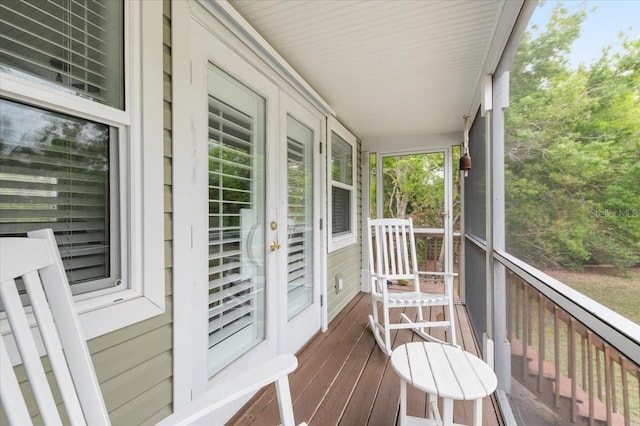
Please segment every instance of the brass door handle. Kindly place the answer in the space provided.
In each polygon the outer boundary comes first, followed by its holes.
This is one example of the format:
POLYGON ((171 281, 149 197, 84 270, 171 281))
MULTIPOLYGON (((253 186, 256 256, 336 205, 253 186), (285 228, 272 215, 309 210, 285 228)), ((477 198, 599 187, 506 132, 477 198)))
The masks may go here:
POLYGON ((272 241, 269 246, 271 252, 278 250, 281 246, 280 245, 277 241, 272 241))

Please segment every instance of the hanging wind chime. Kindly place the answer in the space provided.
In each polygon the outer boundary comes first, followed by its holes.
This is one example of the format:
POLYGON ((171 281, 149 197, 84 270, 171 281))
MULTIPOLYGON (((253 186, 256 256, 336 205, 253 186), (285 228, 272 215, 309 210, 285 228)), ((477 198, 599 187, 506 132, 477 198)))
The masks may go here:
POLYGON ((464 138, 462 150, 462 155, 459 161, 459 169, 464 172, 464 176, 467 177, 468 173, 472 166, 471 158, 469 154, 469 146, 468 148, 469 140, 469 133, 468 120, 469 116, 463 116, 464 122, 464 138))

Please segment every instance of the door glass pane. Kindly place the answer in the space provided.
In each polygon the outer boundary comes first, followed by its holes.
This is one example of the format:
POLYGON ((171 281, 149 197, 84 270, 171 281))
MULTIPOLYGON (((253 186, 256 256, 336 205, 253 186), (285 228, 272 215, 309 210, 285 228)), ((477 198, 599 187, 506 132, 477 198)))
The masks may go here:
POLYGON ((265 338, 265 303, 264 220, 265 181, 264 164, 265 124, 265 100, 261 97, 216 67, 211 66, 209 76, 208 120, 209 132, 209 301, 209 350, 208 363, 210 376, 219 371, 265 338))
POLYGON ((312 153, 313 131, 291 117, 287 117, 287 180, 288 188, 287 192, 288 202, 287 218, 288 242, 287 263, 288 281, 288 319, 292 318, 313 303, 313 296, 313 193, 313 164, 312 153))
POLYGON ((415 229, 416 242, 419 248, 419 263, 424 270, 436 271, 444 271, 444 218, 441 213, 445 211, 444 184, 445 175, 444 170, 445 155, 441 151, 436 153, 383 157, 383 217, 392 218, 412 218, 415 229))

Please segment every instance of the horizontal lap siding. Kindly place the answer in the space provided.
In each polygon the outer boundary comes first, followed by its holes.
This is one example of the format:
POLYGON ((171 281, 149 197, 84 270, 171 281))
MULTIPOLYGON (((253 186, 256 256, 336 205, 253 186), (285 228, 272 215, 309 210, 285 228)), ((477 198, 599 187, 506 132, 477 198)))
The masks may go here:
POLYGON ((336 317, 343 308, 359 293, 361 284, 361 247, 362 238, 360 230, 362 229, 361 223, 362 215, 362 170, 360 165, 361 149, 360 141, 358 144, 358 158, 356 162, 357 167, 357 221, 356 228, 358 231, 357 243, 329 254, 327 261, 327 288, 328 318, 329 322, 336 317), (341 273, 344 283, 344 287, 342 291, 336 294, 335 287, 335 276, 341 273))
POLYGON ((163 140, 156 142, 164 145, 164 229, 157 230, 164 233, 165 247, 165 270, 166 310, 164 314, 89 341, 89 346, 111 420, 113 425, 153 424, 172 412, 172 336, 173 330, 172 319, 173 315, 172 296, 172 189, 171 82, 171 9, 169 0, 164 0, 163 5, 163 82, 164 116, 157 119, 163 119, 164 133, 163 140))

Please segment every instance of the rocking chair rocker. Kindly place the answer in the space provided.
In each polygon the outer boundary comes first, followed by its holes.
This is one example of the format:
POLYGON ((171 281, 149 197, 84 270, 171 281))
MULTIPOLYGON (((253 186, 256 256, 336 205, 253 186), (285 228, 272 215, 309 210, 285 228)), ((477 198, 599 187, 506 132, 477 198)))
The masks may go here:
POLYGON ((412 219, 368 219, 369 263, 373 314, 369 316, 370 325, 374 336, 379 346, 387 355, 391 354, 392 348, 390 331, 396 329, 411 329, 426 340, 446 343, 426 333, 425 328, 436 327, 446 327, 452 344, 456 346, 453 306, 453 278, 456 274, 449 272, 424 272, 418 270, 413 224, 412 219), (421 292, 420 279, 423 275, 441 278, 444 282, 444 292, 435 294, 421 292), (390 309, 417 307, 417 322, 412 321, 406 314, 401 313, 401 321, 397 323, 390 323, 390 309), (424 316, 423 307, 441 306, 445 307, 445 321, 428 321, 424 316), (412 291, 393 291, 387 288, 392 282, 408 280, 413 287, 412 291), (379 317, 379 304, 382 308, 382 323, 379 317))

